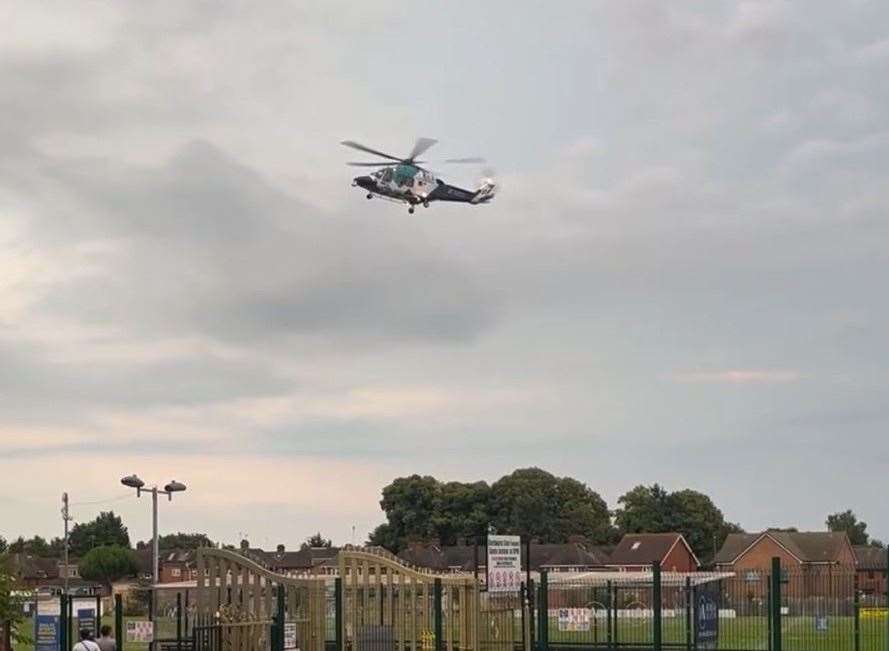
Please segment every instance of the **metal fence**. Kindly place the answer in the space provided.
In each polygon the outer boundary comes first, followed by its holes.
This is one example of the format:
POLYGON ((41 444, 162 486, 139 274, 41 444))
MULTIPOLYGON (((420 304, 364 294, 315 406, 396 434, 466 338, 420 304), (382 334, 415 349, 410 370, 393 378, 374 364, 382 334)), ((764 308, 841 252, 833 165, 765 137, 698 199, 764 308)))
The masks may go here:
POLYGON ((860 588, 855 570, 824 567, 788 570, 775 563, 770 572, 662 574, 655 565, 650 573, 587 573, 574 577, 554 574, 540 577, 538 644, 541 651, 567 651, 633 649, 717 649, 727 651, 889 651, 889 603, 885 594, 865 594, 860 588))

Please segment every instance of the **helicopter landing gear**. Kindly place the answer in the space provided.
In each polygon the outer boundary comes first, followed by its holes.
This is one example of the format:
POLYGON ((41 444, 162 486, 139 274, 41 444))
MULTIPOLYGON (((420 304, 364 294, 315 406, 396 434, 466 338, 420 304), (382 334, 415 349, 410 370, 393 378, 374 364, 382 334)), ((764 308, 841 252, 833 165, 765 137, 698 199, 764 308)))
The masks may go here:
POLYGON ((428 201, 424 201, 423 204, 424 208, 428 208, 429 207, 429 203, 428 201))
POLYGON ((372 193, 368 193, 366 196, 367 199, 369 200, 373 198, 373 197, 372 193))
POLYGON ((415 209, 413 205, 411 205, 408 210, 409 214, 414 214, 415 210, 415 209))

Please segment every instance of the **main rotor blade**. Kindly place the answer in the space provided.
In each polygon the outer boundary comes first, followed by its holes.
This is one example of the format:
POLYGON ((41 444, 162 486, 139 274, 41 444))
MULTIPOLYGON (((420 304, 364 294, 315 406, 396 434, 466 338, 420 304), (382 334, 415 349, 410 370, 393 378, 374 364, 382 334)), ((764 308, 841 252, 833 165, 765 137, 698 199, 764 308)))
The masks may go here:
POLYGON ((394 165, 394 163, 388 162, 349 162, 346 164, 350 166, 363 167, 386 167, 394 165))
POLYGON ((340 143, 343 145, 361 151, 379 156, 395 161, 401 161, 402 159, 380 151, 372 149, 354 141, 347 140, 340 143))
POLYGON ((437 140, 428 138, 418 138, 413 149, 406 160, 412 161, 417 157, 421 155, 438 142, 437 140))
POLYGON ((478 157, 469 157, 465 158, 447 159, 443 162, 454 164, 482 163, 486 162, 484 158, 478 157))

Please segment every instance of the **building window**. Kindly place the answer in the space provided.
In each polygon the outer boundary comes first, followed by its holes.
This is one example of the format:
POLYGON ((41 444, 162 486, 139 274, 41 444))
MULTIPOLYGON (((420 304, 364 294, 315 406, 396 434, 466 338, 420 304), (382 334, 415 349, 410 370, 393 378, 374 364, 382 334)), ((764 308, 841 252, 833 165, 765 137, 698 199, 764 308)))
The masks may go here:
POLYGON ((754 570, 748 570, 745 574, 745 581, 751 583, 758 582, 760 578, 758 572, 754 570))
POLYGON ((171 575, 174 577, 181 577, 181 572, 180 568, 172 568, 171 571, 171 575))

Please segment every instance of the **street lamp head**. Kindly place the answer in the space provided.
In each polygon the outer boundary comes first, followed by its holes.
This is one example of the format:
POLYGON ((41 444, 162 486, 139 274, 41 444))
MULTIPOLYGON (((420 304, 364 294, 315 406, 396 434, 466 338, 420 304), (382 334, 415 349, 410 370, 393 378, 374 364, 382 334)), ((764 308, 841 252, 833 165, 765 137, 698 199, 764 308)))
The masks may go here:
POLYGON ((133 488, 140 489, 145 486, 144 482, 136 475, 135 474, 121 478, 121 483, 126 486, 133 488))
POLYGON ((168 493, 181 492, 186 490, 186 485, 173 479, 171 482, 164 486, 164 490, 168 493))

